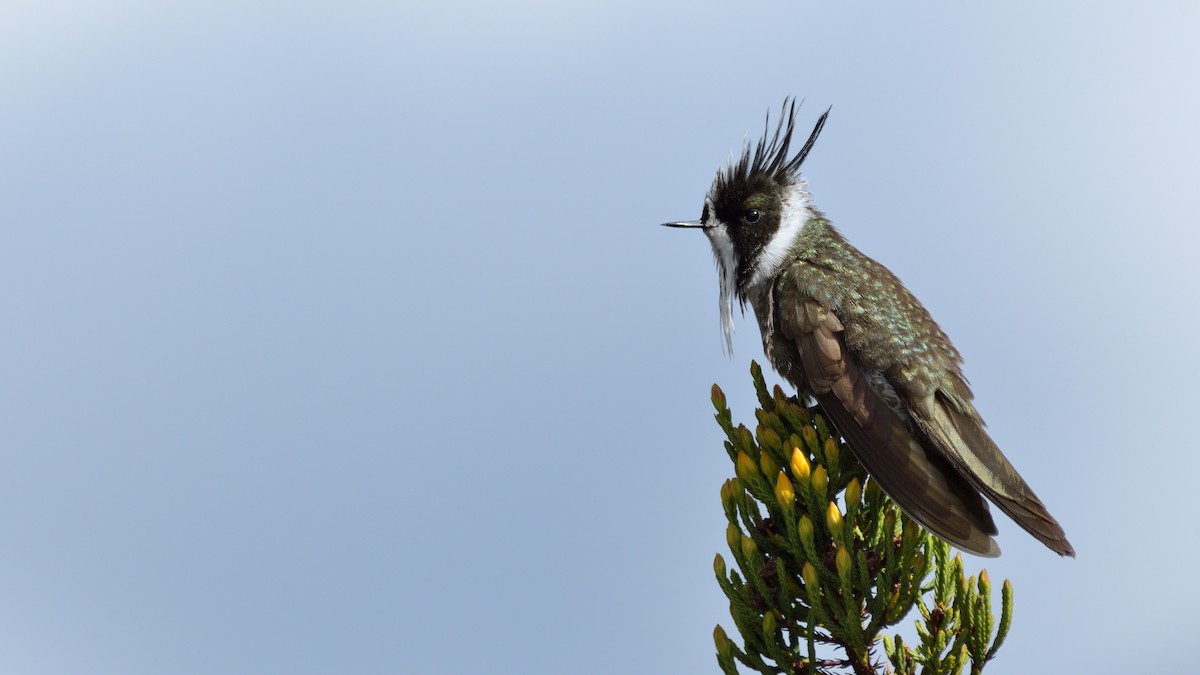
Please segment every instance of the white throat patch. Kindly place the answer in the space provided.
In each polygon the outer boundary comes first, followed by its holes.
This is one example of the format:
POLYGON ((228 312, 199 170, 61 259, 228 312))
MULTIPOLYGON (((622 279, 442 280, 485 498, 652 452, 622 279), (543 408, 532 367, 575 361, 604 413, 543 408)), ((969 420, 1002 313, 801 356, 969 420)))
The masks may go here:
MULTIPOLYGON (((732 305, 736 290, 736 259, 733 244, 725 224, 715 220, 715 216, 710 216, 715 225, 704 229, 704 233, 708 236, 714 252, 720 277, 720 303, 721 325, 724 337, 724 347, 727 354, 732 357, 732 335, 734 328, 732 316, 732 305)), ((714 213, 710 208, 709 213, 714 213)))
POLYGON ((779 227, 761 252, 755 265, 750 285, 756 286, 775 276, 810 215, 809 195, 804 180, 798 177, 789 188, 782 201, 779 227))

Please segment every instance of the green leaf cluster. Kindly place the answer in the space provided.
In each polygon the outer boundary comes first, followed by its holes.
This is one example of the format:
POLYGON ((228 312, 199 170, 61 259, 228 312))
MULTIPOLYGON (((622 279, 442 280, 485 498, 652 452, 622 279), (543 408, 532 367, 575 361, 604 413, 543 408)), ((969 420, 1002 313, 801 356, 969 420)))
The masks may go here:
POLYGON ((777 386, 769 395, 759 365, 752 362, 751 371, 759 402, 755 432, 733 422, 723 392, 714 384, 712 395, 717 421, 727 436, 725 447, 736 473, 721 486, 721 502, 728 521, 726 542, 737 569, 731 569, 719 553, 713 563, 717 580, 730 602, 730 614, 744 643, 739 647, 719 624, 714 631, 718 662, 725 674, 736 674, 739 664, 759 673, 917 673, 961 673, 967 665, 978 674, 999 648, 1011 624, 1012 588, 1006 580, 1002 590, 1002 610, 998 626, 992 613, 990 582, 985 571, 969 579, 964 576, 961 556, 950 558, 949 548, 905 516, 869 477, 823 416, 811 412, 777 386), (904 619, 916 607, 922 619, 917 624, 919 643, 910 647, 899 637, 884 637, 883 631, 904 619), (881 642, 888 664, 878 654, 881 642))

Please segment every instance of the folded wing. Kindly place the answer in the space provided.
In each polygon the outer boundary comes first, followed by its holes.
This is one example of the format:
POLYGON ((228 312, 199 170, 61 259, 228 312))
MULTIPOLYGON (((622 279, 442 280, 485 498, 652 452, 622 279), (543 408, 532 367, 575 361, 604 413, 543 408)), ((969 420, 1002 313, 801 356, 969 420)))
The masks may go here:
POLYGON ((936 447, 964 477, 1019 525, 1053 551, 1065 556, 1075 556, 1074 550, 1060 525, 987 434, 980 419, 969 402, 969 392, 952 390, 949 394, 939 391, 929 400, 911 405, 912 417, 936 447))
POLYGON ((982 556, 993 557, 1001 551, 992 536, 997 530, 986 503, 975 488, 938 449, 927 449, 907 421, 897 413, 871 384, 846 347, 842 324, 833 313, 812 300, 779 307, 781 331, 797 345, 809 389, 849 444, 850 448, 872 476, 905 513, 936 535, 961 549, 982 556))

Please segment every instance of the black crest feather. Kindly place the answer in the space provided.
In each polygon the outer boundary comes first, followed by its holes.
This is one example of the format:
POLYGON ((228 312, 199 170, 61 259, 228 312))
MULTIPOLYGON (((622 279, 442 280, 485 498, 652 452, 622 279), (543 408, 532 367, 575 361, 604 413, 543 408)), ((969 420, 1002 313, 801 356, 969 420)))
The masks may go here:
POLYGON ((795 128, 797 102, 793 97, 784 100, 781 112, 773 133, 771 132, 769 111, 765 122, 763 136, 753 148, 747 143, 738 161, 718 174, 713 191, 719 192, 731 185, 744 184, 753 176, 760 174, 767 176, 781 185, 792 181, 823 128, 830 109, 821 115, 803 146, 794 157, 789 158, 791 143, 795 128))

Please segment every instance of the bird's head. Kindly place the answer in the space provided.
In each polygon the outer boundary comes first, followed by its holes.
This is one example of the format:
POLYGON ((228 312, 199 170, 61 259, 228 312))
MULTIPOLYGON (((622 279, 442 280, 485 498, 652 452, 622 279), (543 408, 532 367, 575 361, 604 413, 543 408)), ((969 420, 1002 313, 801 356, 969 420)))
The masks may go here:
POLYGON ((796 101, 786 99, 773 132, 768 114, 762 138, 753 146, 747 143, 739 159, 719 171, 705 199, 700 220, 663 223, 668 227, 696 228, 704 231, 712 246, 720 274, 722 326, 727 350, 731 349, 733 297, 744 305, 748 290, 775 275, 808 217, 810 207, 806 187, 798 170, 820 134, 829 110, 821 115, 804 145, 792 156, 791 149, 796 113, 796 101))

